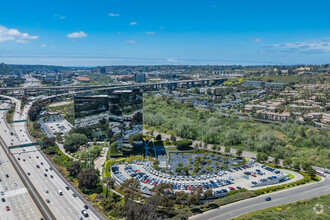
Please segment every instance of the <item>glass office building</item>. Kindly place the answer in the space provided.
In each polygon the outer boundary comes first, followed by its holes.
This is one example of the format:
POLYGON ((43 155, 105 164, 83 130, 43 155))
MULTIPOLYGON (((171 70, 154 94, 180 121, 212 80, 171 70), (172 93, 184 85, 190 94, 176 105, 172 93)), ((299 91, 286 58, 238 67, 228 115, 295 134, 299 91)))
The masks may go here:
POLYGON ((91 127, 99 133, 102 128, 105 135, 114 144, 115 150, 118 154, 126 155, 142 148, 142 126, 143 122, 142 120, 143 94, 141 89, 134 89, 132 90, 115 90, 110 92, 109 95, 85 96, 80 96, 74 97, 74 108, 75 126, 76 128, 83 127, 91 127), (108 129, 104 129, 104 124, 105 122, 108 129))

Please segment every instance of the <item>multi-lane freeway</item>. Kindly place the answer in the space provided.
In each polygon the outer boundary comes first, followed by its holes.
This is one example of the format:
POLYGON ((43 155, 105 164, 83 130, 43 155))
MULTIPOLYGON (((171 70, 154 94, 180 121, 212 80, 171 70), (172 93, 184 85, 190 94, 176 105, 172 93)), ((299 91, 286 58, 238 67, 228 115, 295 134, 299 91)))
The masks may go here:
MULTIPOLYGON (((49 208, 56 219, 78 219, 82 216, 81 212, 84 208, 87 201, 80 195, 66 182, 63 179, 48 160, 43 155, 36 146, 32 146, 28 147, 11 149, 11 153, 15 156, 17 160, 20 164, 24 171, 28 176, 42 198, 46 201, 49 208), (58 190, 62 191, 64 195, 59 195, 58 190), (78 197, 73 196, 74 192, 78 197), (65 189, 69 186, 69 190, 65 189)), ((1 111, 0 129, 6 132, 1 132, 1 136, 7 146, 13 146, 22 144, 33 143, 27 131, 26 122, 20 122, 11 124, 11 127, 6 123, 5 118, 6 111, 1 111)), ((15 112, 13 118, 14 121, 19 120, 26 120, 28 110, 32 104, 26 104, 21 111, 21 104, 19 100, 7 96, 16 104, 15 112)), ((89 215, 89 219, 103 219, 103 216, 94 209, 96 208, 89 206, 91 209, 87 210, 89 215)))
MULTIPOLYGON (((0 203, 0 218, 8 220, 17 219, 40 219, 42 216, 37 207, 30 196, 28 191, 21 180, 18 175, 6 154, 2 145, 0 148, 0 195, 2 201, 0 203), (9 211, 5 210, 7 205, 10 209, 9 211)), ((0 129, 1 133, 5 132, 5 126, 1 120, 0 129)), ((6 105, 0 104, 1 109, 7 106, 6 105)), ((3 117, 3 113, 1 113, 1 117, 3 117)))

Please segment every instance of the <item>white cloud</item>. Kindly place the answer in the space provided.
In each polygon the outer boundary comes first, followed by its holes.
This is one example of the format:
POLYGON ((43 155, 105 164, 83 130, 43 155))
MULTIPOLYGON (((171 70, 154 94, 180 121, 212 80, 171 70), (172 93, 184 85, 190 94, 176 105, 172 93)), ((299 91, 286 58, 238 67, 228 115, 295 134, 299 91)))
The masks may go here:
POLYGON ((254 38, 256 39, 251 39, 248 41, 260 42, 263 40, 259 38, 254 38))
POLYGON ((66 19, 66 16, 63 16, 58 14, 54 14, 54 17, 57 18, 62 19, 60 20, 66 19))
POLYGON ((116 13, 108 13, 108 16, 113 17, 117 17, 121 15, 117 13, 116 13))
POLYGON ((145 33, 148 35, 153 35, 155 33, 153 31, 149 31, 145 33))
POLYGON ((18 43, 28 43, 31 41, 29 40, 34 40, 40 38, 37 36, 30 36, 30 35, 26 33, 22 33, 16 29, 9 29, 1 25, 0 26, 0 42, 11 41, 9 40, 15 41, 18 43))
POLYGON ((46 47, 46 44, 41 44, 40 47, 46 47))
POLYGON ((138 24, 135 20, 134 22, 130 22, 129 25, 137 25, 138 24))
POLYGON ((311 41, 297 42, 292 42, 280 44, 273 44, 272 47, 281 49, 287 52, 307 53, 319 53, 326 52, 330 51, 330 38, 328 38, 324 39, 311 41))
POLYGON ((87 34, 85 32, 81 31, 79 32, 74 32, 67 35, 68 38, 82 38, 87 36, 87 34))
POLYGON ((178 60, 173 58, 169 58, 168 57, 167 62, 172 63, 177 63, 178 61, 178 60))
POLYGON ((138 42, 134 40, 133 40, 125 40, 124 42, 128 44, 134 44, 138 42))

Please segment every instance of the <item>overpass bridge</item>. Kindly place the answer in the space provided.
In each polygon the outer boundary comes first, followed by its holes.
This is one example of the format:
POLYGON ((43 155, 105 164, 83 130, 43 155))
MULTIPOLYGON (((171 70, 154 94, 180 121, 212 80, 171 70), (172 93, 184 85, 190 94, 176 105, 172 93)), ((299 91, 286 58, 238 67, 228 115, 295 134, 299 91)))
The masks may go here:
POLYGON ((211 81, 214 83, 220 83, 224 82, 227 78, 206 78, 204 79, 196 79, 186 80, 170 81, 141 83, 122 85, 124 84, 116 85, 118 84, 102 85, 96 85, 74 86, 50 86, 28 87, 14 87, 0 88, 0 92, 3 91, 13 91, 11 92, 20 91, 24 91, 24 95, 28 95, 29 92, 37 92, 44 91, 55 92, 55 94, 64 93, 72 91, 100 90, 108 90, 123 89, 140 88, 144 88, 148 87, 154 89, 164 88, 165 87, 171 89, 175 89, 178 87, 184 87, 188 88, 198 86, 196 85, 205 86, 205 85, 209 86, 211 81))

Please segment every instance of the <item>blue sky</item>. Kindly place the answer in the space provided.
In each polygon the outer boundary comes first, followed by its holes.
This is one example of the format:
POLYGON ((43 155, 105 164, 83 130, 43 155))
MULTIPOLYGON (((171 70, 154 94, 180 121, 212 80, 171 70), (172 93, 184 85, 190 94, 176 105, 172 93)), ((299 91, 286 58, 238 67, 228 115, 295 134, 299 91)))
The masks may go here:
POLYGON ((43 0, 25 1, 5 1, 1 3, 0 24, 0 62, 26 64, 46 64, 76 66, 113 65, 195 64, 241 64, 246 65, 269 64, 316 64, 329 63, 330 57, 330 1, 322 0, 309 1, 305 0, 183 0, 104 0, 85 1, 67 0, 47 1, 43 0))

